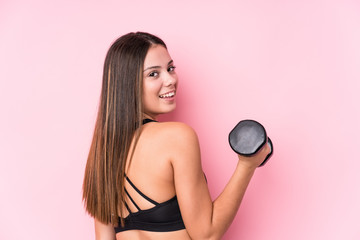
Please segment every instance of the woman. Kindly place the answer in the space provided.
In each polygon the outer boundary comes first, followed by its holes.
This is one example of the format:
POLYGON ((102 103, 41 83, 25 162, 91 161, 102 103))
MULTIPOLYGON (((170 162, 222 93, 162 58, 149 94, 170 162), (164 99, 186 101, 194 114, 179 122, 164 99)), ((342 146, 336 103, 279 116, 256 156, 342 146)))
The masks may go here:
POLYGON ((110 48, 105 60, 100 104, 93 138, 86 167, 83 188, 83 197, 86 209, 95 220, 96 239, 101 240, 173 239, 220 239, 234 218, 249 182, 257 166, 262 163, 269 151, 267 145, 253 157, 238 156, 239 160, 234 173, 224 190, 214 202, 211 199, 201 165, 199 145, 196 133, 187 125, 175 122, 160 123, 156 121, 158 115, 173 111, 176 106, 176 96, 178 80, 175 70, 175 65, 168 52, 165 43, 157 37, 147 33, 138 32, 124 35, 115 41, 110 48))

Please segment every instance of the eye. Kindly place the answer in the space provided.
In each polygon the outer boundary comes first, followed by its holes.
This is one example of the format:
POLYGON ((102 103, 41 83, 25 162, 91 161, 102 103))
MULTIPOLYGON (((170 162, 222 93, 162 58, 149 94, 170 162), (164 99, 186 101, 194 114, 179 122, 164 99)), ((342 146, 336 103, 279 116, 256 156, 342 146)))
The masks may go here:
POLYGON ((176 67, 177 66, 171 66, 168 68, 168 72, 174 72, 176 67))
POLYGON ((151 77, 156 77, 160 74, 156 71, 151 72, 148 76, 151 77))

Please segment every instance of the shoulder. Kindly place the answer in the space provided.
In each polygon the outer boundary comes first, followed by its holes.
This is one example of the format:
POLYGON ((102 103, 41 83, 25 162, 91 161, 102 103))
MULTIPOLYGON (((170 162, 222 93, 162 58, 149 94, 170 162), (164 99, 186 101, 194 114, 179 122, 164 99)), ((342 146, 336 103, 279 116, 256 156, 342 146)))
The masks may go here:
POLYGON ((157 127, 159 131, 160 137, 164 137, 166 141, 170 141, 174 140, 178 141, 180 140, 185 141, 197 141, 197 135, 193 128, 188 125, 184 123, 178 122, 161 122, 163 123, 159 123, 157 127))
POLYGON ((193 128, 186 124, 177 122, 170 122, 166 123, 159 124, 162 129, 164 133, 163 138, 162 137, 164 149, 167 149, 172 163, 174 168, 182 169, 181 165, 185 164, 187 169, 188 167, 192 168, 194 164, 200 163, 200 148, 198 138, 196 133, 193 128))
POLYGON ((186 148, 188 151, 194 148, 198 148, 198 138, 196 133, 193 128, 188 125, 184 123, 178 122, 160 122, 158 123, 154 123, 148 126, 147 130, 147 134, 151 135, 152 141, 155 141, 161 145, 163 149, 170 150, 175 154, 182 150, 186 148))

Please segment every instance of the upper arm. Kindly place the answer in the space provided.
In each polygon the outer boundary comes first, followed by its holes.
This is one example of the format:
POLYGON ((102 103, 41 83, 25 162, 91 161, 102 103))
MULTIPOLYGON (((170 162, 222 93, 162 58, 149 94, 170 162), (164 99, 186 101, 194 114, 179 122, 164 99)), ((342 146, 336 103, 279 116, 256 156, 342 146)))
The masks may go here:
POLYGON ((110 224, 108 225, 101 222, 95 218, 94 222, 95 226, 95 234, 96 240, 114 240, 116 239, 115 234, 114 227, 111 225, 110 224))
POLYGON ((184 124, 177 124, 173 129, 173 135, 170 139, 168 147, 171 149, 171 161, 174 172, 174 179, 176 192, 182 216, 187 230, 190 236, 195 239, 204 238, 210 235, 212 212, 212 202, 202 168, 201 163, 200 149, 197 136, 193 129, 184 124))

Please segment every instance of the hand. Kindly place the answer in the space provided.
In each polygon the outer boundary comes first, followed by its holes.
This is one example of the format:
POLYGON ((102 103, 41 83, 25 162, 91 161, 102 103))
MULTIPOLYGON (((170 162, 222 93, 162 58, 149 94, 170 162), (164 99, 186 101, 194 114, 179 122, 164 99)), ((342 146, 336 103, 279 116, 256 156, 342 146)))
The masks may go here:
POLYGON ((266 143, 255 155, 251 156, 243 156, 238 154, 239 161, 239 165, 240 164, 248 168, 255 169, 262 163, 270 152, 271 150, 268 144, 266 143))

